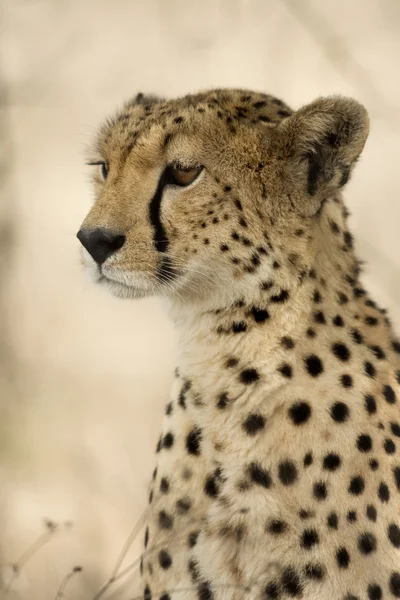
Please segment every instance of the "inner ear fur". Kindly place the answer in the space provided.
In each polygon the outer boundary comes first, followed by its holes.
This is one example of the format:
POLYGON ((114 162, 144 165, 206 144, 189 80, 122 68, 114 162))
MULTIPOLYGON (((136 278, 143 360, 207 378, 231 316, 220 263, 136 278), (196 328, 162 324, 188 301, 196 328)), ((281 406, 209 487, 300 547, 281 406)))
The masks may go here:
POLYGON ((280 142, 282 155, 288 162, 296 185, 301 186, 300 195, 307 198, 302 208, 305 214, 312 215, 319 209, 321 202, 347 183, 353 168, 365 144, 369 130, 369 119, 366 109, 354 99, 337 96, 320 98, 300 109, 280 124, 280 142))

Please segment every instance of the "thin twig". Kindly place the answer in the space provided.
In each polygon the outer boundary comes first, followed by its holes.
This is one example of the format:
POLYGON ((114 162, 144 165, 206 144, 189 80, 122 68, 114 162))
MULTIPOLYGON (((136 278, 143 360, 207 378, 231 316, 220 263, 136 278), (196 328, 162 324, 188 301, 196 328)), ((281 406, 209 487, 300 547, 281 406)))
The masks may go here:
POLYGON ((136 537, 143 526, 147 517, 148 513, 148 509, 146 509, 133 528, 124 545, 118 557, 113 569, 110 577, 100 590, 97 593, 93 598, 93 600, 99 600, 108 590, 114 583, 123 576, 119 571, 123 562, 123 561, 136 537))
POLYGON ((75 566, 64 578, 61 583, 56 595, 55 600, 60 600, 64 595, 67 587, 72 578, 74 578, 77 574, 81 573, 83 569, 79 566, 75 566))

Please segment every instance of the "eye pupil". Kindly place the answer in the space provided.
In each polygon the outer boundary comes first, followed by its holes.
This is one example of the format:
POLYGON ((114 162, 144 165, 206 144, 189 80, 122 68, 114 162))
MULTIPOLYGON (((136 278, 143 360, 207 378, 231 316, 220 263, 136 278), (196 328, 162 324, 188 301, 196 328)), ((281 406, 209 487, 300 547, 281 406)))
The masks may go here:
POLYGON ((101 174, 104 180, 107 178, 109 169, 107 163, 102 163, 101 166, 101 174))

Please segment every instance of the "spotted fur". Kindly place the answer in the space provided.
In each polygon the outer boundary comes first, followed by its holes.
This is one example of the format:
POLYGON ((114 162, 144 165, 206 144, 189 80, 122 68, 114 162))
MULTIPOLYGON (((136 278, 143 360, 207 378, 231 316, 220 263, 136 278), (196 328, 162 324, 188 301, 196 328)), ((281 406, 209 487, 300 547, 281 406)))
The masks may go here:
POLYGON ((152 478, 141 568, 144 600, 301 599, 308 600, 375 600, 400 598, 400 344, 395 338, 385 310, 379 308, 363 288, 341 192, 366 141, 369 123, 365 109, 354 100, 337 97, 320 99, 294 112, 277 97, 241 90, 216 90, 169 101, 139 95, 101 128, 90 162, 101 163, 103 177, 96 175, 96 200, 82 227, 82 239, 96 260, 84 253, 84 261, 96 280, 121 296, 139 297, 157 294, 163 296, 178 335, 179 365, 157 448, 157 465, 152 478), (199 168, 199 176, 187 187, 176 186, 170 176, 171 164, 188 169, 199 168))

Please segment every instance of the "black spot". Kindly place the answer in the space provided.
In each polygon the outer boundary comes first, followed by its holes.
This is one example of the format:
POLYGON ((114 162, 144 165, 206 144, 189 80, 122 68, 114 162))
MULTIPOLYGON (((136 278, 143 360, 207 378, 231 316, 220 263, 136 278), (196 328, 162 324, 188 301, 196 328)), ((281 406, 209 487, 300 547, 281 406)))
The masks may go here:
POLYGON ((376 459, 372 459, 369 461, 369 465, 371 469, 371 470, 375 471, 379 468, 379 464, 377 460, 376 459))
POLYGON ((170 486, 169 482, 167 478, 163 477, 160 482, 160 491, 163 493, 168 493, 169 491, 170 486))
POLYGON ((373 522, 376 522, 377 518, 377 511, 374 505, 369 504, 366 508, 366 515, 369 520, 373 522))
POLYGON ((398 491, 400 492, 400 466, 399 468, 398 466, 393 468, 393 473, 395 484, 396 486, 398 491))
POLYGON ((375 584, 370 584, 368 587, 368 600, 381 600, 383 596, 382 588, 379 585, 375 584))
POLYGON ((398 437, 400 437, 400 424, 395 422, 391 422, 390 424, 391 430, 394 435, 398 437))
POLYGON ((313 295, 312 299, 314 303, 319 303, 323 300, 322 299, 320 292, 317 290, 315 290, 313 294, 313 295))
POLYGON ((369 414, 373 414, 376 413, 377 409, 376 402, 375 398, 371 395, 366 395, 364 399, 364 404, 366 409, 369 414))
POLYGON ((161 512, 160 510, 158 517, 159 527, 162 529, 172 529, 173 525, 173 517, 166 512, 166 511, 162 510, 161 512))
POLYGON ((176 502, 176 506, 178 514, 184 514, 190 510, 191 506, 191 502, 189 498, 185 497, 180 499, 176 502))
POLYGON ((172 402, 170 402, 166 405, 165 409, 165 413, 168 417, 169 416, 171 415, 173 410, 173 406, 172 402))
POLYGON ((351 479, 350 484, 348 488, 349 493, 356 496, 361 495, 364 491, 365 487, 365 483, 363 477, 359 476, 356 476, 351 479))
POLYGON ((330 529, 334 529, 337 530, 338 528, 338 517, 336 513, 332 512, 328 515, 327 522, 327 524, 330 529))
POLYGON ((195 582, 199 580, 200 575, 197 561, 192 558, 193 559, 190 559, 187 566, 188 566, 188 570, 190 574, 192 581, 195 582))
POLYGON ((396 401, 396 397, 395 393, 393 389, 390 385, 385 385, 383 389, 383 395, 386 401, 390 404, 394 404, 396 401))
POLYGON ((288 567, 284 569, 281 579, 282 586, 284 590, 289 596, 294 597, 300 597, 302 594, 302 587, 300 579, 295 569, 291 567, 288 567))
POLYGON ((268 523, 267 529, 269 533, 279 535, 287 531, 287 525, 284 521, 276 519, 274 519, 268 523))
POLYGON ((318 356, 314 355, 309 355, 305 360, 306 368, 308 372, 312 377, 317 377, 324 371, 322 362, 318 356))
POLYGON ((295 402, 290 408, 288 412, 290 418, 295 425, 299 425, 303 424, 308 421, 311 415, 311 408, 307 402, 295 402))
POLYGON ((314 517, 315 517, 315 512, 313 511, 302 509, 299 511, 299 515, 301 519, 308 519, 314 517))
POLYGON ((321 311, 315 311, 313 317, 315 322, 319 324, 326 324, 326 321, 324 313, 321 311))
POLYGON ((342 423, 346 421, 349 417, 349 409, 347 405, 345 403, 341 402, 336 402, 331 408, 330 413, 332 418, 335 422, 342 423))
POLYGON ((304 467, 307 467, 311 465, 313 461, 313 457, 311 452, 309 452, 304 456, 303 463, 304 467))
POLYGON ((228 405, 229 401, 229 400, 228 396, 226 392, 224 392, 220 394, 217 404, 217 408, 221 410, 223 410, 228 405))
POLYGON ((301 535, 301 539, 300 543, 302 547, 306 549, 310 549, 319 543, 319 537, 317 531, 314 529, 305 529, 301 535))
POLYGON ((326 499, 327 495, 327 487, 325 483, 320 481, 321 482, 316 482, 313 487, 313 494, 314 498, 318 501, 322 501, 326 499))
POLYGON ((144 591, 144 600, 152 600, 152 597, 151 590, 148 584, 146 584, 144 591))
POLYGON ((287 336, 285 336, 281 338, 281 343, 284 348, 289 349, 293 349, 295 345, 293 339, 287 336))
POLYGON ((357 515, 356 511, 352 510, 347 513, 347 518, 348 522, 352 523, 357 521, 357 515))
POLYGON ((214 596, 211 590, 210 583, 208 582, 202 582, 198 588, 198 600, 213 600, 214 596))
POLYGON ((376 370, 374 366, 371 362, 367 361, 365 361, 364 364, 364 372, 370 377, 374 377, 376 374, 376 370))
POLYGON ((200 444, 202 435, 200 430, 196 425, 187 436, 186 441, 186 448, 189 454, 197 456, 200 454, 200 444))
POLYGON ((144 547, 146 548, 148 544, 149 538, 149 529, 150 528, 146 527, 144 539, 144 547))
POLYGON ((289 292, 286 290, 282 290, 279 294, 271 296, 270 299, 271 302, 276 303, 283 303, 287 300, 289 296, 289 292))
POLYGON ((392 439, 388 438, 386 438, 384 442, 384 449, 387 454, 394 454, 396 450, 396 448, 395 444, 392 439))
POLYGON ((366 324, 370 326, 376 326, 378 323, 379 322, 377 318, 372 316, 366 316, 364 320, 365 324, 366 324))
POLYGON ((188 537, 188 544, 190 548, 192 548, 196 545, 199 534, 198 530, 193 532, 191 532, 188 537))
POLYGON ((337 470, 340 466, 341 464, 341 460, 340 456, 334 453, 329 453, 324 457, 323 462, 323 468, 326 470, 333 471, 337 470))
POLYGON ((282 461, 279 465, 278 471, 280 480, 283 485, 290 485, 294 483, 297 479, 298 475, 297 473, 297 469, 295 465, 292 461, 286 460, 287 461, 282 461))
POLYGON ((242 427, 248 435, 254 435, 263 429, 265 425, 265 418, 261 414, 253 413, 249 414, 245 421, 243 422, 242 427))
POLYGON ((219 492, 219 488, 217 482, 217 478, 213 475, 209 475, 206 479, 204 486, 204 490, 205 494, 209 496, 214 498, 218 496, 219 492))
POLYGON ((306 332, 307 337, 311 338, 315 338, 316 337, 316 333, 314 329, 310 328, 308 328, 306 332))
POLYGON ((250 384, 255 382, 259 379, 259 375, 256 369, 252 368, 247 368, 249 369, 244 369, 240 374, 240 381, 244 384, 250 384))
POLYGON ((170 432, 169 432, 163 437, 162 442, 162 444, 163 448, 168 449, 172 447, 174 443, 174 435, 170 432))
POLYGON ((345 344, 337 342, 332 345, 332 350, 335 356, 340 360, 344 362, 348 361, 349 360, 351 355, 349 350, 345 344))
POLYGON ((325 569, 321 564, 317 563, 308 563, 305 567, 304 572, 305 576, 310 579, 314 580, 319 581, 323 580, 325 576, 325 569))
POLYGON ((342 327, 344 326, 344 322, 343 318, 340 315, 336 315, 333 319, 332 321, 335 326, 342 327))
POLYGON ((368 452, 372 450, 372 437, 366 434, 361 434, 357 439, 357 447, 360 452, 368 452))
POLYGON ((361 334, 357 329, 353 329, 351 332, 352 337, 354 342, 358 344, 364 343, 363 342, 363 338, 361 334))
POLYGON ((166 570, 169 569, 172 563, 172 559, 170 555, 167 550, 166 552, 164 549, 160 551, 158 556, 160 565, 162 569, 166 570))
POLYGON ((352 387, 353 385, 353 379, 351 375, 347 374, 343 374, 341 377, 341 383, 343 387, 348 388, 352 387))
POLYGON ((349 299, 347 295, 342 292, 338 292, 338 294, 337 295, 339 304, 342 305, 347 304, 349 301, 349 299))
POLYGON ((263 323, 267 320, 268 320, 270 316, 267 310, 254 307, 253 307, 251 311, 251 313, 254 319, 257 323, 263 323))
POLYGON ((229 358, 226 363, 226 367, 228 368, 232 368, 238 365, 239 362, 238 359, 234 358, 229 358))
POLYGON ((291 378, 293 374, 293 371, 292 366, 287 363, 283 363, 278 369, 278 370, 282 375, 283 376, 287 378, 291 378))
MULTIPOLYGON (((343 235, 345 243, 345 245, 349 248, 353 248, 353 237, 350 231, 345 231, 343 235)), ((347 171, 343 174, 341 182, 339 184, 340 186, 343 185, 347 182, 349 174, 349 170, 345 170, 347 171)))
POLYGON ((348 568, 350 561, 350 556, 346 548, 342 547, 337 550, 336 555, 337 565, 338 563, 339 568, 348 568))
POLYGON ((391 523, 388 528, 388 537, 390 541, 396 548, 400 548, 400 530, 399 526, 393 523, 391 523))
POLYGON ((265 488, 269 488, 272 483, 271 477, 268 471, 262 468, 260 464, 255 462, 251 462, 247 470, 252 482, 265 488))
POLYGON ((267 584, 267 585, 264 589, 264 597, 268 600, 279 600, 280 596, 280 588, 277 582, 271 582, 267 584))
POLYGON ((371 347, 370 345, 370 350, 374 353, 375 357, 380 360, 383 360, 386 356, 384 352, 380 346, 376 345, 372 345, 371 347))
POLYGON ((391 575, 389 585, 390 583, 390 590, 393 596, 397 597, 395 598, 400 598, 400 572, 393 572, 391 575))
POLYGON ((367 555, 372 553, 376 551, 377 541, 375 535, 370 532, 365 532, 360 535, 358 539, 358 547, 361 554, 367 555))
POLYGON ((161 595, 159 600, 171 600, 171 596, 167 593, 165 593, 161 595))
POLYGON ((232 332, 236 334, 237 333, 241 333, 246 331, 247 329, 247 325, 245 322, 241 321, 242 322, 234 322, 232 325, 232 332))
POLYGON ((386 483, 382 482, 381 482, 378 489, 378 496, 380 500, 384 503, 388 503, 390 496, 389 488, 388 487, 386 483))

